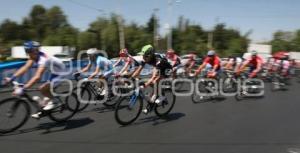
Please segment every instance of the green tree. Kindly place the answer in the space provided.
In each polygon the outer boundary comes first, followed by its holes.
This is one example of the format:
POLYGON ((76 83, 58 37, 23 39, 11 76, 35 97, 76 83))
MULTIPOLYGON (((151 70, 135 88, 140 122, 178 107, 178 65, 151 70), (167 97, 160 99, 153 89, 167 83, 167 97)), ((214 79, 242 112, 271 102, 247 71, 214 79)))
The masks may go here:
POLYGON ((31 28, 34 29, 34 34, 32 39, 34 39, 38 41, 42 41, 44 38, 46 32, 47 20, 46 12, 47 10, 41 5, 34 5, 29 15, 29 19, 31 28))
POLYGON ((81 32, 78 36, 78 49, 81 50, 85 50, 89 48, 95 47, 97 43, 96 38, 96 37, 93 33, 87 32, 81 32))
POLYGON ((50 33, 54 31, 59 28, 63 28, 63 27, 68 25, 68 23, 66 17, 63 12, 60 8, 61 7, 55 6, 51 8, 46 12, 45 16, 46 14, 47 22, 47 27, 50 29, 48 29, 50 33))
POLYGON ((269 43, 272 45, 272 51, 275 52, 279 51, 284 50, 288 51, 293 49, 292 44, 291 46, 291 41, 293 38, 292 33, 290 32, 279 31, 275 32, 273 36, 273 40, 269 43))

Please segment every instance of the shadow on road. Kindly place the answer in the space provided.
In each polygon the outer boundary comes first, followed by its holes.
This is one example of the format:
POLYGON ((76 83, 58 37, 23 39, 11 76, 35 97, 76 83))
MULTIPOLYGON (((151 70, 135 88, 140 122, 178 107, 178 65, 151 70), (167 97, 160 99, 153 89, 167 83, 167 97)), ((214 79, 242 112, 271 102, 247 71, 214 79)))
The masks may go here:
POLYGON ((114 107, 108 107, 105 106, 101 107, 93 108, 89 110, 84 110, 78 113, 87 113, 92 112, 103 113, 110 112, 114 111, 114 107))
POLYGON ((167 116, 163 118, 161 118, 157 116, 156 115, 140 119, 136 122, 133 123, 133 124, 125 126, 121 126, 121 127, 125 127, 139 125, 151 122, 153 122, 152 125, 155 126, 166 123, 177 120, 185 116, 185 114, 183 113, 177 112, 175 113, 171 113, 167 116))
POLYGON ((203 100, 199 101, 201 100, 197 101, 193 101, 194 104, 197 104, 210 103, 208 102, 213 103, 217 103, 224 102, 226 99, 226 97, 222 96, 218 96, 210 99, 203 100))
POLYGON ((23 134, 32 132, 42 130, 44 131, 40 134, 47 134, 51 133, 64 131, 79 128, 85 126, 94 122, 95 121, 89 118, 81 118, 79 119, 73 119, 68 121, 64 123, 61 123, 51 122, 39 124, 37 127, 25 129, 19 130, 11 133, 0 135, 1 136, 7 136, 23 134))

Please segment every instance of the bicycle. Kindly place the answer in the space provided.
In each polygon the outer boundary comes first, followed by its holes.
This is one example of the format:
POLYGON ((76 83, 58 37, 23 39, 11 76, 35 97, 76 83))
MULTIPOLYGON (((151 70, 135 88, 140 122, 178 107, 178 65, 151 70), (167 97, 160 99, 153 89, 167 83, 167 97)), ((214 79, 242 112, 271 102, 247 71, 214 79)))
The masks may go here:
POLYGON ((231 70, 225 70, 224 72, 225 76, 223 82, 222 81, 223 85, 222 89, 225 93, 229 92, 233 92, 237 91, 238 86, 236 77, 235 76, 235 72, 231 70))
MULTIPOLYGON (((258 93, 262 90, 264 90, 259 88, 258 89, 258 84, 259 85, 257 81, 251 80, 247 80, 249 75, 249 74, 244 72, 242 73, 237 77, 240 81, 241 85, 241 87, 239 87, 238 92, 235 96, 235 99, 238 101, 240 101, 250 96, 248 95, 250 94, 254 94, 258 93), (247 85, 248 87, 247 89, 244 85, 247 85)), ((261 96, 263 96, 262 94, 261 96)))
POLYGON ((271 80, 271 84, 270 88, 271 86, 271 91, 273 92, 281 90, 285 90, 286 88, 287 82, 286 84, 287 80, 287 79, 283 77, 283 76, 278 73, 273 73, 272 77, 271 78, 272 82, 271 80))
MULTIPOLYGON (((208 78, 206 74, 209 71, 202 71, 202 75, 201 73, 200 77, 194 77, 193 80, 194 84, 196 85, 193 93, 191 97, 193 103, 202 103, 210 101, 215 99, 217 95, 213 93, 216 91, 214 79, 210 78, 208 78), (210 80, 211 79, 213 80, 210 80)), ((216 80, 218 80, 217 78, 216 80)))
POLYGON ((124 125, 125 126, 130 124, 137 120, 141 113, 143 108, 143 101, 146 100, 147 104, 146 108, 150 108, 150 112, 154 110, 155 114, 159 117, 162 118, 166 117, 173 108, 175 104, 176 98, 177 97, 173 94, 172 90, 169 85, 165 84, 163 85, 168 87, 164 88, 161 88, 162 92, 162 96, 166 97, 165 98, 161 103, 157 104, 153 102, 151 102, 150 97, 150 95, 146 95, 143 90, 139 87, 135 87, 134 92, 129 96, 125 96, 120 99, 116 105, 115 112, 115 119, 120 125, 124 125))
MULTIPOLYGON (((105 97, 106 96, 100 94, 102 93, 105 88, 103 84, 101 86, 99 82, 93 81, 83 81, 80 87, 76 87, 73 89, 73 93, 76 93, 80 99, 80 100, 84 100, 84 102, 80 101, 80 105, 78 111, 82 111, 88 107, 91 103, 92 98, 96 103, 96 101, 100 101, 104 99, 105 97)), ((108 80, 108 96, 105 102, 101 103, 105 106, 108 107, 114 107, 119 97, 113 94, 113 93, 111 90, 112 86, 110 82, 108 80)), ((76 74, 75 79, 78 82, 80 80, 78 74, 77 76, 76 74)), ((125 91, 120 88, 118 88, 117 91, 117 93, 125 91)), ((119 77, 115 77, 115 79, 117 78, 119 77)))
MULTIPOLYGON (((41 106, 39 106, 38 102, 32 99, 30 95, 26 92, 34 91, 38 91, 38 89, 25 89, 23 95, 15 97, 8 98, 0 101, 0 133, 3 134, 15 131, 21 127, 29 120, 31 112, 30 104, 38 111, 42 112, 41 117, 47 116, 52 120, 59 123, 64 122, 70 119, 74 116, 77 111, 79 104, 78 100, 76 95, 72 93, 63 99, 60 97, 56 97, 60 102, 59 106, 52 110, 46 111, 42 110, 41 106), (64 116, 63 113, 67 113, 64 116)), ((16 87, 23 86, 17 82, 12 82, 13 86, 16 87)), ((6 92, 10 92, 13 90, 8 90, 6 92)))

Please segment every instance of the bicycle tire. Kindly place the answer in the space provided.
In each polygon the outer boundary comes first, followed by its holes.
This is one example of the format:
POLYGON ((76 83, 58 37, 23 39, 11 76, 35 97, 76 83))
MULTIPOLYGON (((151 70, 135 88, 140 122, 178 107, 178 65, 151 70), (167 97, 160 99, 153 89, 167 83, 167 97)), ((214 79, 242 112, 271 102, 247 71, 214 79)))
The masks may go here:
POLYGON ((156 115, 161 118, 164 117, 166 117, 170 112, 173 108, 175 104, 176 100, 176 96, 173 94, 172 90, 168 89, 165 89, 164 93, 165 92, 170 92, 172 95, 171 105, 170 103, 171 106, 164 112, 160 112, 159 109, 160 107, 164 107, 165 103, 166 104, 168 105, 169 103, 168 101, 164 101, 159 104, 156 104, 154 110, 156 115))
POLYGON ((67 96, 63 102, 62 106, 59 107, 53 110, 52 109, 48 116, 51 120, 52 120, 59 123, 61 122, 65 122, 71 118, 78 112, 78 108, 80 104, 79 103, 77 96, 75 93, 70 94, 72 95, 67 96), (68 110, 66 109, 70 110, 70 111, 71 113, 65 117, 61 118, 58 117, 53 114, 56 114, 57 112, 61 113, 61 111, 63 111, 68 110), (69 101, 71 96, 76 99, 72 101, 75 105, 75 107, 71 109, 70 109, 70 105, 69 101))
POLYGON ((123 117, 126 115, 120 114, 120 110, 124 108, 130 110, 128 109, 133 109, 126 106, 125 107, 121 104, 128 104, 129 106, 130 102, 129 104, 130 98, 131 96, 127 97, 125 97, 120 99, 118 103, 116 104, 115 113, 115 120, 121 125, 125 126, 130 124, 134 122, 138 118, 142 111, 143 105, 143 101, 141 97, 140 96, 135 100, 137 100, 135 105, 135 107, 138 102, 140 106, 139 105, 138 110, 137 112, 135 116, 134 114, 134 117, 130 119, 125 121, 124 119, 123 121, 123 117))
MULTIPOLYGON (((5 100, 0 101, 0 109, 2 105, 3 107, 3 104, 11 102, 15 102, 16 103, 12 106, 15 107, 16 107, 16 105, 20 106, 24 106, 25 110, 25 114, 24 118, 20 120, 21 121, 14 126, 9 128, 3 129, 5 128, 0 128, 0 133, 3 134, 12 132, 18 129, 24 125, 28 120, 30 118, 30 114, 31 110, 29 105, 28 102, 22 99, 13 97, 14 98, 3 99, 5 100)), ((6 123, 0 123, 0 125, 4 125, 6 123)), ((17 109, 21 108, 19 107, 17 108, 15 109, 17 109)), ((0 112, 2 112, 1 110, 0 112)))
POLYGON ((91 92, 85 88, 81 87, 80 86, 81 90, 81 95, 78 95, 77 93, 77 89, 79 88, 75 87, 73 90, 73 92, 78 96, 76 97, 80 97, 80 99, 79 99, 78 98, 79 104, 79 106, 77 111, 80 112, 84 110, 88 107, 90 103, 88 102, 91 100, 91 92), (82 102, 79 100, 83 97, 84 93, 87 93, 88 98, 87 99, 83 99, 89 101, 87 102, 82 102))

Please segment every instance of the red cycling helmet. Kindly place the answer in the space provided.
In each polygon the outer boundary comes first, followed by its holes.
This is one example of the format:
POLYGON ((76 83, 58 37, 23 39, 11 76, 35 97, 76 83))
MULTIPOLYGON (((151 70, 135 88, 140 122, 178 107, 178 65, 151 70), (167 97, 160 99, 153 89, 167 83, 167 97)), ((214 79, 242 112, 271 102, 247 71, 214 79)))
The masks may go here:
POLYGON ((121 49, 119 53, 120 58, 121 57, 125 57, 128 56, 128 51, 125 47, 124 49, 121 49))

